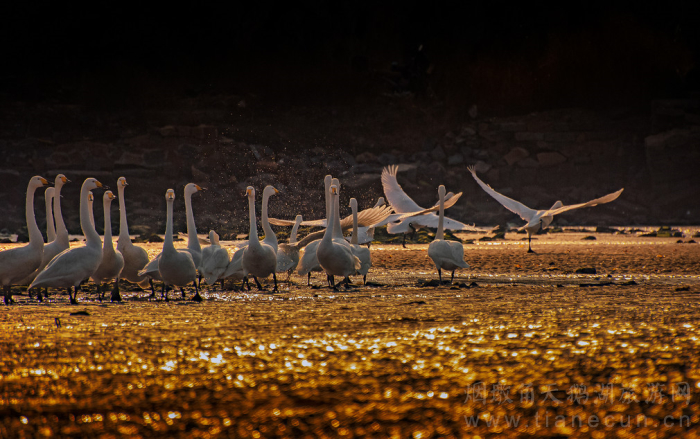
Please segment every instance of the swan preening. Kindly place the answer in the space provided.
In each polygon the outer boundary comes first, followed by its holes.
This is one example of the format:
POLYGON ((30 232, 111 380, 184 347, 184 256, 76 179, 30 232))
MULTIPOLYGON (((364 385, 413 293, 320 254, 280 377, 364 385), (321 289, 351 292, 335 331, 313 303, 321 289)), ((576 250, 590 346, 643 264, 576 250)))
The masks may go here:
POLYGON ((512 199, 497 192, 477 177, 474 166, 468 169, 481 188, 507 209, 521 217, 521 219, 528 222, 519 229, 524 230, 528 233, 528 252, 533 253, 531 246, 531 236, 538 231, 549 226, 553 220, 554 215, 575 209, 586 207, 590 207, 610 202, 618 198, 624 189, 622 189, 599 198, 583 203, 565 206, 561 201, 557 201, 550 209, 542 210, 537 210, 529 208, 522 203, 512 199))
MULTIPOLYGON (((105 237, 103 244, 95 228, 92 207, 92 190, 104 186, 94 178, 87 178, 82 184, 80 194, 80 224, 86 240, 85 245, 71 248, 61 209, 61 188, 70 181, 60 173, 55 179, 55 186, 46 190, 45 199, 48 243, 45 244, 37 226, 33 202, 36 189, 49 185, 48 181, 39 176, 31 177, 27 188, 25 211, 29 242, 26 246, 0 252, 0 282, 3 286, 5 304, 12 303, 11 285, 29 285, 29 288, 68 288, 71 303, 77 303, 78 286, 90 277, 96 285, 101 299, 104 282, 114 280, 111 301, 121 301, 118 282, 120 278, 144 287, 153 279, 163 279, 163 298, 167 300, 167 285, 181 288, 191 282, 195 286, 195 301, 201 301, 197 276, 210 285, 226 279, 243 280, 250 290, 247 279, 252 276, 259 289, 263 289, 259 279, 273 276, 274 292, 278 289, 276 273, 287 272, 289 282, 292 270, 308 277, 308 285, 312 271, 325 271, 331 288, 337 289, 335 277, 342 277, 347 286, 350 276, 361 275, 365 281, 371 265, 371 250, 360 245, 372 241, 374 228, 386 224, 389 233, 405 233, 418 227, 433 227, 437 229, 434 241, 428 246, 428 255, 435 265, 442 283, 442 270, 451 271, 453 280, 456 269, 470 267, 464 260, 464 249, 461 243, 444 240, 444 229, 485 232, 493 229, 473 226, 445 217, 445 211, 459 200, 462 193, 447 193, 444 185, 438 187, 438 202, 425 210, 405 193, 397 181, 398 166, 388 166, 382 171, 381 180, 388 206, 381 197, 375 206, 361 211, 355 198, 350 199, 351 214, 341 219, 339 205, 340 181, 327 174, 324 180, 325 218, 305 222, 300 214, 293 221, 268 218, 269 197, 279 193, 273 186, 266 186, 263 191, 261 223, 265 238, 258 240, 255 199, 256 191, 251 185, 246 189, 249 211, 249 239, 238 246, 231 258, 214 230, 209 232, 210 245, 203 249, 197 236, 191 197, 203 188, 191 182, 184 189, 188 241, 186 249, 175 249, 173 242, 173 205, 176 193, 170 188, 166 193, 167 212, 166 231, 162 252, 150 262, 144 249, 133 244, 129 236, 124 194, 127 183, 123 176, 117 180, 118 198, 107 190, 103 195, 105 237), (110 206, 116 197, 119 202, 120 226, 116 250, 112 242, 110 206), (270 224, 293 225, 289 243, 279 244, 270 224), (326 228, 296 239, 300 225, 326 228), (347 239, 342 232, 353 230, 347 239)), ((619 197, 623 189, 584 203, 564 206, 559 200, 548 210, 535 210, 497 192, 478 178, 471 166, 470 171, 477 184, 493 198, 527 222, 521 229, 528 233, 528 251, 532 252, 530 235, 550 225, 554 215, 576 209, 611 202, 619 197)), ((36 297, 42 301, 41 289, 36 297)))

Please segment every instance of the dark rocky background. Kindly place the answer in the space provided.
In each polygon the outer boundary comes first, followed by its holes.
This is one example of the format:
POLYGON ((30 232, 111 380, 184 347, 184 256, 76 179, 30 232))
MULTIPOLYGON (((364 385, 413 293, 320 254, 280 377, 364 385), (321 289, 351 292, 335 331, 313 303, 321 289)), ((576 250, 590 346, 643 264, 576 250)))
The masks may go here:
MULTIPOLYGON (((130 182, 125 197, 132 232, 164 229, 164 191, 173 186, 179 195, 190 180, 209 188, 193 200, 199 231, 245 232, 247 205, 242 193, 247 185, 273 184, 282 192, 270 203, 273 216, 292 218, 298 212, 312 219, 322 215, 322 177, 329 172, 342 179, 344 197, 357 196, 361 207, 370 206, 382 193, 379 175, 384 164, 405 163, 399 182, 422 205, 434 203, 438 183, 465 194, 449 215, 481 226, 517 220, 476 186, 465 167, 474 163, 483 179, 498 190, 537 208, 548 207, 560 198, 566 203, 580 202, 625 187, 622 197, 609 205, 561 216, 558 224, 648 225, 700 223, 700 179, 697 172, 700 155, 700 79, 697 66, 700 37, 700 8, 690 1, 672 1, 648 7, 635 3, 572 2, 555 6, 481 1, 463 2, 458 6, 417 2, 303 2, 281 5, 271 2, 232 3, 222 8, 179 9, 173 5, 162 9, 52 6, 50 10, 18 5, 7 6, 5 25, 0 30, 3 66, 0 72, 0 227, 14 233, 24 226, 24 193, 29 176, 39 174, 51 179, 60 171, 73 181, 63 191, 64 214, 70 231, 79 232, 78 191, 84 177, 94 176, 112 187, 121 174, 130 182)), ((37 194, 36 209, 40 225, 44 223, 43 197, 37 194)), ((184 206, 176 204, 178 227, 184 231, 184 206)))

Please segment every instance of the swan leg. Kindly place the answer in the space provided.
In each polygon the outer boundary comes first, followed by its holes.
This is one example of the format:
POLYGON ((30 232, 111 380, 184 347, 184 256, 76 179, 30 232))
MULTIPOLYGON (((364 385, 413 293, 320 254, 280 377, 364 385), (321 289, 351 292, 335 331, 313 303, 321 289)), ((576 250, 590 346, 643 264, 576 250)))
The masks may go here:
POLYGON ((310 283, 311 273, 310 271, 307 275, 307 286, 310 286, 310 283))
POLYGON ((204 300, 203 299, 200 294, 199 292, 199 288, 196 284, 195 287, 195 294, 192 298, 193 301, 200 303, 204 300))
POLYGON ((277 292, 278 290, 277 280, 276 277, 276 273, 273 273, 274 286, 273 291, 273 292, 277 292))
POLYGON ((100 282, 99 281, 96 285, 96 291, 98 298, 99 301, 102 302, 103 296, 102 287, 102 283, 100 282))
POLYGON ((117 277, 114 282, 114 286, 111 292, 110 302, 122 302, 122 299, 119 288, 119 278, 117 277))
POLYGON ((165 286, 165 282, 163 282, 162 289, 161 297, 167 302, 168 301, 166 285, 165 286))
POLYGON ((149 279, 149 283, 151 288, 151 296, 150 294, 149 298, 154 298, 156 297, 153 280, 151 279, 149 279))
POLYGON ((79 303, 78 302, 77 300, 78 288, 79 288, 76 284, 76 286, 74 286, 75 292, 71 295, 70 287, 69 290, 70 303, 74 305, 79 303))
POLYGON ((246 275, 243 279, 243 284, 242 282, 241 290, 242 290, 244 285, 246 286, 248 291, 250 291, 250 286, 249 281, 247 276, 246 275))
POLYGON ((12 303, 11 290, 11 285, 8 285, 4 286, 4 301, 5 305, 9 305, 12 303))
POLYGON ((531 235, 528 231, 528 253, 534 253, 534 252, 531 248, 531 235))
POLYGON ((442 284, 441 272, 441 268, 438 268, 439 279, 439 283, 442 284))
POLYGON ((263 287, 258 280, 257 277, 253 276, 253 278, 259 291, 263 291, 264 289, 263 287))
POLYGON ((405 248, 406 248, 406 233, 404 233, 403 236, 402 247, 405 248))
POLYGON ((366 279, 367 275, 365 275, 367 274, 363 275, 363 284, 366 285, 366 279))
POLYGON ((451 279, 450 283, 452 284, 454 279, 455 270, 452 270, 451 279))
MULTIPOLYGON (((182 299, 186 299, 186 295, 184 290, 182 286, 181 288, 180 286, 181 294, 182 299)), ((195 282, 195 288, 196 286, 196 280, 195 282)))
POLYGON ((338 291, 338 289, 335 283, 334 282, 334 277, 333 275, 329 275, 328 277, 329 279, 330 285, 334 291, 338 291))
POLYGON ((343 281, 343 282, 345 286, 346 290, 349 289, 351 282, 349 277, 347 276, 346 275, 343 281))

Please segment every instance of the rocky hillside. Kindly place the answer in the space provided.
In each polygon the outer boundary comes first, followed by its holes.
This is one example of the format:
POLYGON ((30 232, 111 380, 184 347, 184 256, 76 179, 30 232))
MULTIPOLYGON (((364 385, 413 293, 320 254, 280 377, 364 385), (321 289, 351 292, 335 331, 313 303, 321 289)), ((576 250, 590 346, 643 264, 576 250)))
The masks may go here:
MULTIPOLYGON (((342 198, 357 197, 361 207, 371 206, 382 193, 379 176, 384 165, 402 164, 398 182, 422 206, 435 203, 437 184, 445 184, 450 191, 464 191, 464 197, 448 214, 464 222, 489 225, 520 221, 490 198, 474 182, 466 167, 474 164, 481 178, 499 191, 536 208, 546 208, 560 198, 565 204, 585 201, 625 187, 622 197, 609 205, 562 215, 557 224, 600 225, 700 224, 700 179, 696 170, 700 157, 700 109, 697 101, 658 101, 644 111, 564 109, 507 117, 484 117, 474 107, 460 114, 418 104, 411 96, 387 96, 364 106, 324 108, 268 106, 251 96, 213 96, 168 103, 167 108, 109 111, 79 105, 11 103, 2 106, 0 133, 0 174, 3 184, 0 194, 0 229, 16 233, 24 227, 24 196, 28 178, 37 173, 50 179, 62 172, 72 181, 63 191, 64 214, 70 231, 79 234, 78 195, 81 181, 90 175, 113 187, 120 176, 127 177, 126 203, 132 233, 163 232, 165 217, 164 190, 176 188, 176 227, 184 231, 184 204, 181 197, 183 186, 191 180, 209 189, 192 200, 200 234, 214 228, 226 235, 245 232, 247 204, 243 195, 246 186, 275 185, 281 193, 271 200, 270 215, 292 219, 298 212, 311 219, 322 216, 322 179, 327 172, 342 179, 342 198)), ((38 193, 36 209, 39 226, 45 227, 43 197, 38 193)), ((101 207, 96 207, 96 217, 101 218, 101 207)))

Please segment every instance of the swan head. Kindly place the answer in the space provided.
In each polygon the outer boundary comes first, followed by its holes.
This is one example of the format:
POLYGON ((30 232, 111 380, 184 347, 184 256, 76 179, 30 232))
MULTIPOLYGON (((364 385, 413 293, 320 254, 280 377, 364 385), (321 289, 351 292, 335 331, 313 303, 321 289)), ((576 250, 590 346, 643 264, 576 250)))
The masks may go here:
POLYGON ((375 207, 383 206, 386 205, 386 202, 384 197, 379 197, 376 204, 375 203, 375 207))
POLYGON ((303 220, 303 218, 301 214, 298 214, 295 219, 295 222, 298 226, 303 220))
POLYGON ((70 182, 70 181, 66 176, 62 174, 58 174, 55 178, 55 186, 59 186, 70 182))
POLYGON ((272 195, 278 194, 279 192, 277 189, 270 185, 269 185, 264 188, 263 195, 268 197, 272 195))
POLYGON ((119 178, 117 182, 118 186, 118 188, 123 188, 127 186, 128 184, 125 177, 124 178, 123 176, 119 178))
POLYGON ((329 188, 331 184, 332 178, 333 177, 329 174, 324 177, 324 186, 325 188, 329 188))
POLYGON ((219 244, 219 236, 214 230, 210 230, 209 235, 209 239, 211 244, 219 244))
POLYGON ((333 196, 337 196, 338 194, 338 189, 337 185, 331 185, 329 191, 330 189, 330 194, 333 196))
POLYGON ((249 185, 246 189, 245 196, 249 198, 255 198, 255 191, 254 187, 250 186, 249 185))
POLYGON ((51 184, 46 179, 40 176, 35 176, 31 178, 29 183, 29 187, 33 189, 37 189, 37 188, 49 186, 51 184))
POLYGON ((116 198, 112 192, 113 191, 106 191, 103 196, 103 201, 106 202, 110 202, 116 198))
POLYGON ((336 178, 332 178, 331 183, 332 186, 336 186, 336 189, 339 193, 340 188, 340 184, 338 179, 336 178))
POLYGON ((438 188, 438 192, 440 199, 443 199, 445 197, 446 193, 446 189, 444 185, 440 185, 438 188))
POLYGON ((355 198, 351 198, 349 202, 349 207, 355 211, 357 211, 357 207, 358 207, 357 201, 355 198))
POLYGON ((175 198, 175 191, 172 189, 168 189, 165 195, 166 201, 173 201, 175 198))
POLYGON ((83 182, 83 187, 89 191, 90 190, 98 188, 109 189, 97 180, 98 179, 92 178, 88 178, 83 182))
POLYGON ((53 187, 48 187, 45 191, 45 198, 50 199, 54 197, 55 192, 55 188, 53 187))
POLYGON ((206 189, 194 183, 188 183, 185 187, 185 194, 193 194, 199 191, 202 191, 206 189))

